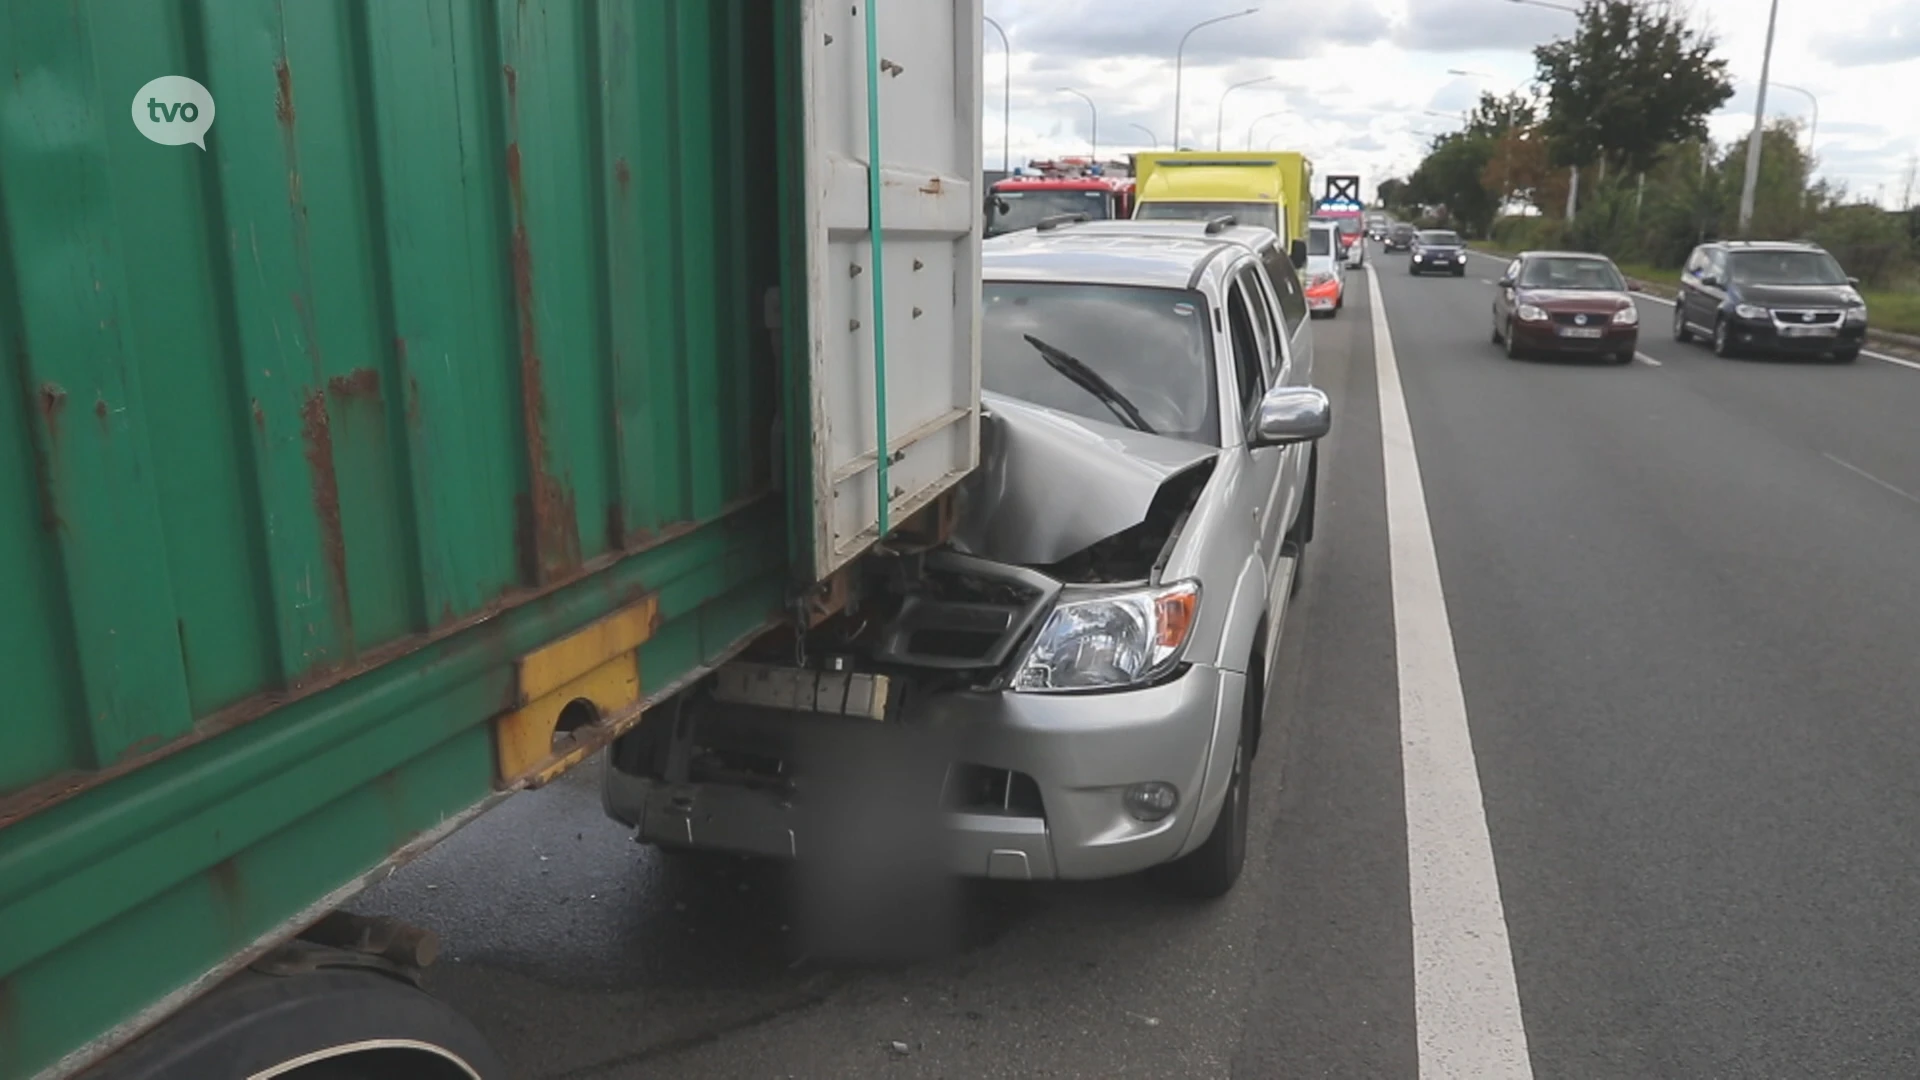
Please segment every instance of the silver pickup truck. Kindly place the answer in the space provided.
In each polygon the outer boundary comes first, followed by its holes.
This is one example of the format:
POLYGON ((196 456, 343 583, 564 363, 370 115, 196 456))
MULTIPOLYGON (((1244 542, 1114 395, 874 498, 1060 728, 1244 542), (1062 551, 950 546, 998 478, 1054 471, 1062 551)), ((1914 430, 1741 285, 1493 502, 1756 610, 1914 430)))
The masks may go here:
POLYGON ((983 244, 982 465, 962 489, 956 524, 944 545, 900 553, 900 563, 838 631, 810 634, 789 657, 745 657, 616 745, 603 775, 606 812, 661 848, 791 857, 848 845, 928 861, 959 875, 1030 880, 1103 878, 1149 870, 1187 895, 1218 896, 1232 888, 1244 861, 1251 765, 1260 740, 1265 695, 1302 549, 1313 533, 1314 444, 1331 425, 1330 401, 1312 385, 1304 304, 1276 289, 1259 244, 1227 227, 1174 236, 1114 223, 1057 223, 983 244), (857 811, 834 796, 877 775, 888 779, 857 811))

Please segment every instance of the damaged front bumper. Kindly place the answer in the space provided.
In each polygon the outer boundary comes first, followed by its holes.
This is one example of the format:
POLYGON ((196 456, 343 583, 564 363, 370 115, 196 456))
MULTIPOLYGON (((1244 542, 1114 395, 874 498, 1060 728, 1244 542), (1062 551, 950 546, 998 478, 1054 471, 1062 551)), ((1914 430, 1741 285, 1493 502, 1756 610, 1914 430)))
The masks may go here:
MULTIPOLYGON (((850 740, 916 740, 916 755, 944 758, 943 775, 922 793, 941 826, 926 842, 940 845, 946 866, 961 876, 1025 880, 1104 878, 1128 874, 1170 861, 1204 838, 1218 812, 1223 778, 1208 776, 1216 732, 1236 730, 1244 675, 1194 663, 1157 685, 1122 691, 1072 695, 966 691, 937 694, 915 703, 911 735, 896 722, 749 706, 715 706, 698 717, 696 742, 777 746, 784 761, 802 761, 822 751, 844 756, 850 740), (1174 794, 1172 811, 1148 821, 1136 808, 1144 784, 1174 794)), ((608 812, 636 828, 637 838, 654 844, 784 858, 800 857, 826 838, 810 835, 806 782, 758 784, 635 776, 610 767, 605 771, 608 812)), ((872 814, 914 813, 924 807, 874 806, 872 814)), ((853 696, 865 703, 872 693, 857 690, 853 696)))

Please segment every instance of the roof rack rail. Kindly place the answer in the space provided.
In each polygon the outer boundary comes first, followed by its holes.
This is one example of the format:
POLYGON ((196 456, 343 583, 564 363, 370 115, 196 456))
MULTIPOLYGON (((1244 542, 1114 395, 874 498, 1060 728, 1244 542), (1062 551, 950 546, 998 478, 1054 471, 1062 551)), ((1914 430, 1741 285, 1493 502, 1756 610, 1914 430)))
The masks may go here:
POLYGON ((1237 217, 1232 214, 1221 214, 1208 219, 1205 228, 1206 235, 1215 235, 1227 229, 1238 225, 1237 217))
POLYGON ((1083 212, 1054 214, 1042 219, 1036 225, 1036 231, 1050 231, 1064 225, 1078 223, 1083 223, 1089 220, 1089 215, 1083 212))

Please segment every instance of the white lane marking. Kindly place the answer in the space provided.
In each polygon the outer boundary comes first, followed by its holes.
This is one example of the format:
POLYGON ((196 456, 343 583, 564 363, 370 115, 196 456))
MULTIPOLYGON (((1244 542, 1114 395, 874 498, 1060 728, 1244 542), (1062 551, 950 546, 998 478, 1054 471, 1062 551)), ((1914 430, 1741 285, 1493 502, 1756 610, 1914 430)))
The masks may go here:
POLYGON ((1863 350, 1861 355, 1888 363, 1908 368, 1913 370, 1920 371, 1920 363, 1909 360, 1875 352, 1863 350))
POLYGON ((1853 473, 1909 501, 1920 504, 1920 497, 1880 478, 1863 469, 1829 453, 1823 453, 1824 457, 1853 473))
POLYGON ((1419 1075, 1425 1080, 1447 1077, 1531 1080, 1531 1067, 1506 924, 1443 589, 1411 427, 1377 275, 1368 268, 1369 295, 1379 391, 1401 725, 1415 987, 1419 1075))
POLYGON ((1635 359, 1644 364, 1655 367, 1663 366, 1661 361, 1643 352, 1635 352, 1635 359))

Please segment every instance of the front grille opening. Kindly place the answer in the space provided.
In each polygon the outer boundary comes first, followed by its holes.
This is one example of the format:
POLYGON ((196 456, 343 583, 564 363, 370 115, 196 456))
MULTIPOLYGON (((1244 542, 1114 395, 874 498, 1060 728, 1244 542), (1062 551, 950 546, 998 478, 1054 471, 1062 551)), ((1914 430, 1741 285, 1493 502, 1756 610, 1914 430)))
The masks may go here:
POLYGON ((762 790, 787 791, 791 786, 791 774, 787 762, 780 757, 728 749, 698 748, 688 761, 688 782, 727 784, 762 790))
POLYGON ((913 653, 924 656, 935 656, 954 659, 985 661, 993 652, 1002 639, 1004 632, 975 631, 940 628, 918 628, 909 634, 909 646, 913 653))
POLYGON ((954 765, 949 771, 944 802, 947 809, 954 812, 1044 818, 1045 814, 1039 787, 1032 777, 1021 772, 968 763, 954 765))

